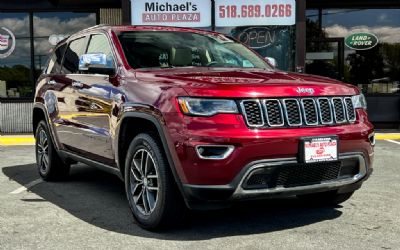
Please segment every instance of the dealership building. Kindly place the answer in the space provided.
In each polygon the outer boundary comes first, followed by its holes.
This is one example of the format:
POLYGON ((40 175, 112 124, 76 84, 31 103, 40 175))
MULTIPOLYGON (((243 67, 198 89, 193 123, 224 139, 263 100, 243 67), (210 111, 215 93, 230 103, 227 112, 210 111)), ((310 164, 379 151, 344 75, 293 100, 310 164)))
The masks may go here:
POLYGON ((321 75, 340 80, 358 86, 367 97, 369 117, 377 127, 388 128, 399 128, 400 124, 400 1, 344 0, 251 0, 244 1, 224 0, 60 0, 14 0, 0 2, 0 133, 16 133, 31 132, 31 113, 36 80, 45 66, 49 54, 57 41, 82 29, 98 24, 109 24, 158 25, 191 27, 221 32, 232 36, 245 43, 264 57, 274 57, 278 69, 321 75))

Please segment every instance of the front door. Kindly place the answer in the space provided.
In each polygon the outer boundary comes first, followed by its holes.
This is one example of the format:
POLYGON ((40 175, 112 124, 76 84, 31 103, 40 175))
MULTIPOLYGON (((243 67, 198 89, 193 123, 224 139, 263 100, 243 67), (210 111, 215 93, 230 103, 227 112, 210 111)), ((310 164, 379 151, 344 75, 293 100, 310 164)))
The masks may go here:
POLYGON ((306 48, 306 73, 310 74, 319 75, 339 80, 343 80, 344 72, 344 38, 324 38, 322 39, 318 39, 308 40, 306 48))
POLYGON ((65 110, 60 110, 61 122, 58 127, 57 130, 60 141, 69 150, 89 158, 111 165, 115 164, 110 131, 111 105, 112 104, 111 95, 115 87, 111 82, 114 76, 84 72, 79 70, 79 57, 86 53, 102 53, 107 55, 107 61, 115 67, 112 52, 107 37, 102 34, 93 34, 82 40, 87 42, 80 42, 79 39, 71 42, 65 55, 63 67, 64 73, 62 81, 66 87, 60 94, 64 94, 64 100, 66 103, 65 110))

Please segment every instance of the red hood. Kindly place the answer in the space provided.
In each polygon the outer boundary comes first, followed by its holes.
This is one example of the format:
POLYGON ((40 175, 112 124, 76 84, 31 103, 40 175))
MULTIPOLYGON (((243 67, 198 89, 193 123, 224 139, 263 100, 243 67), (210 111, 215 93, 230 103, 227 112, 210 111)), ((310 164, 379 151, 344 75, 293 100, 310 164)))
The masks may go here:
POLYGON ((344 95, 354 95, 359 93, 356 87, 328 78, 317 76, 277 71, 272 71, 253 69, 211 68, 178 68, 176 69, 167 69, 152 71, 141 71, 137 72, 137 77, 142 80, 162 83, 176 85, 183 87, 190 96, 229 97, 236 97, 240 98, 247 97, 258 97, 321 96, 344 95))

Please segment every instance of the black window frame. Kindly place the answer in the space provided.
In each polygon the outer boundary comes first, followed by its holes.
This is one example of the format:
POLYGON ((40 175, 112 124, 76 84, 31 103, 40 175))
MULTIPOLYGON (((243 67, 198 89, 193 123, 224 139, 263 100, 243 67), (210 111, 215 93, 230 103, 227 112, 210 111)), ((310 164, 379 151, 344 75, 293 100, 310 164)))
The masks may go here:
POLYGON ((92 32, 94 33, 90 33, 86 34, 87 38, 87 42, 84 53, 85 55, 88 51, 89 47, 92 37, 97 35, 101 35, 105 37, 106 39, 112 55, 114 70, 115 68, 115 73, 112 75, 110 76, 112 77, 117 75, 117 71, 118 65, 116 60, 117 56, 116 57, 115 47, 114 47, 109 35, 106 34, 101 32, 92 32))
POLYGON ((83 51, 80 51, 81 55, 85 54, 87 49, 88 43, 88 35, 84 35, 73 37, 67 43, 67 45, 65 50, 63 54, 62 65, 61 65, 59 74, 68 75, 75 74, 79 74, 79 63, 78 65, 78 69, 73 73, 63 73, 62 69, 64 68, 64 64, 66 56, 68 49, 73 42, 83 39, 84 41, 84 43, 81 49, 83 51))
POLYGON ((61 43, 56 46, 53 51, 49 56, 49 58, 46 64, 46 65, 45 69, 43 73, 47 75, 56 75, 60 74, 64 57, 65 52, 68 45, 67 43, 61 43), (57 51, 59 50, 62 49, 62 53, 61 51, 60 56, 61 59, 59 64, 58 69, 56 72, 53 72, 53 69, 55 65, 53 65, 53 68, 48 72, 50 63, 53 59, 55 56, 57 59, 57 51))

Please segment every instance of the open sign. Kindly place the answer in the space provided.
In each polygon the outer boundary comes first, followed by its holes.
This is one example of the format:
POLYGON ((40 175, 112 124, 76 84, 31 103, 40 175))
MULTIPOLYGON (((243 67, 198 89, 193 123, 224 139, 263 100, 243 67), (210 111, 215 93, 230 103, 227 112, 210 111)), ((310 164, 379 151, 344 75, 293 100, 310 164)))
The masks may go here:
POLYGON ((252 27, 250 28, 244 29, 238 36, 238 40, 245 44, 254 49, 258 49, 268 47, 274 44, 276 40, 276 31, 272 30, 267 27, 252 27))

